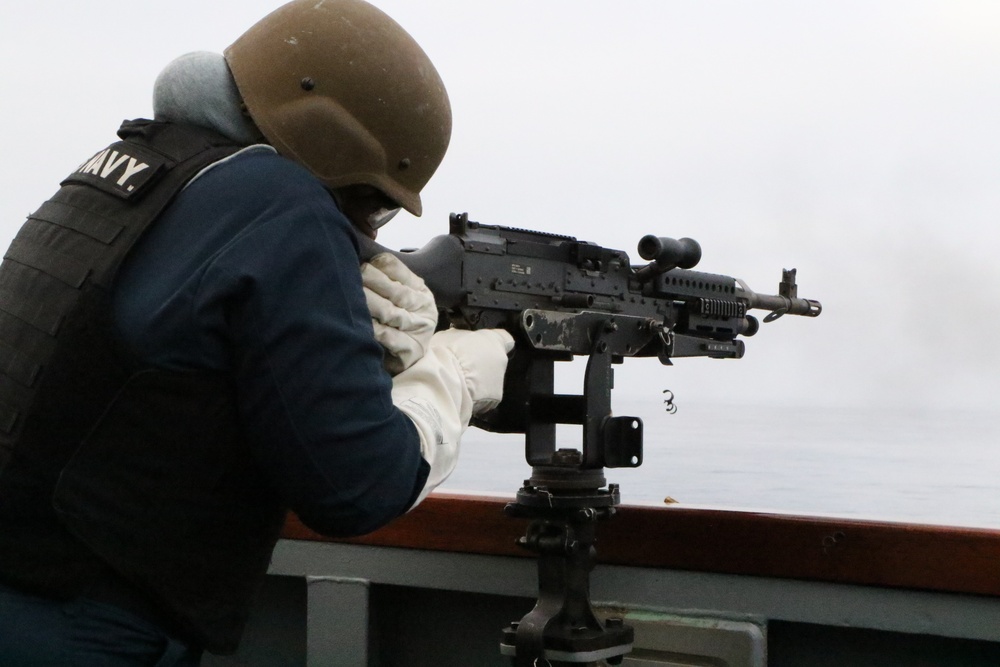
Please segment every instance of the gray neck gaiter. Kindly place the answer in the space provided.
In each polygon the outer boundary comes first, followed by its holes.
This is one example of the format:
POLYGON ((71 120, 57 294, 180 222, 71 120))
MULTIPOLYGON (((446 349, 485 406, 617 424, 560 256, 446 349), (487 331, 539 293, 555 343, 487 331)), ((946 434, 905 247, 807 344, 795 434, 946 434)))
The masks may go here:
POLYGON ((180 56, 167 65, 158 76, 154 85, 153 102, 154 118, 158 120, 185 123, 213 130, 242 145, 261 143, 265 141, 253 121, 242 112, 242 100, 224 57, 220 54, 208 52, 194 52, 180 56))

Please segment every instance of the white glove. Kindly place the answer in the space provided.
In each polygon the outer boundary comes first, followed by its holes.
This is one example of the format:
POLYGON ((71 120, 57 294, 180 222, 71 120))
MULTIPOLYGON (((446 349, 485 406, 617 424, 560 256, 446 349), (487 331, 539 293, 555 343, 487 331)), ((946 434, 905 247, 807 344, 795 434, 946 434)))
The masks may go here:
POLYGON ((473 415, 495 407, 502 400, 503 379, 507 364, 507 353, 514 348, 514 340, 507 331, 496 329, 470 331, 452 329, 433 334, 427 353, 411 367, 394 377, 392 393, 393 403, 411 419, 419 433, 423 458, 429 463, 431 470, 424 488, 415 502, 414 507, 450 475, 457 462, 460 439, 473 415))
POLYGON ((375 337, 385 350, 384 366, 393 376, 410 367, 425 354, 438 320, 438 314, 433 295, 420 277, 415 274, 391 253, 380 253, 361 266, 363 287, 367 303, 373 319, 375 337))

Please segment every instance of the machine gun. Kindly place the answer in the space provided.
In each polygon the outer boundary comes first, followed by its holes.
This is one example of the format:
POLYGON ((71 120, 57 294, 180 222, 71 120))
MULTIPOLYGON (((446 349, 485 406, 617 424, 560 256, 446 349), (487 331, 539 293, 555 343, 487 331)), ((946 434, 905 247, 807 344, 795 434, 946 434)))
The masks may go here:
MULTIPOLYGON (((695 240, 647 236, 639 240, 638 254, 650 263, 633 267, 626 253, 561 235, 475 223, 465 214, 451 214, 449 234, 435 237, 418 251, 393 253, 426 281, 441 312, 442 325, 466 329, 505 328, 517 340, 504 381, 504 399, 496 410, 474 420, 474 425, 493 432, 525 433, 525 456, 533 471, 506 509, 508 515, 532 519, 520 545, 538 554, 540 595, 534 610, 505 630, 500 650, 518 665, 619 663, 631 648, 633 631, 618 619, 598 620, 589 600, 589 572, 594 566, 595 522, 613 516, 620 501, 618 484, 607 485, 603 468, 638 467, 642 462, 642 421, 637 417, 611 415, 612 366, 629 357, 656 357, 664 365, 679 357, 742 358, 745 347, 740 337, 753 336, 760 326, 751 309, 769 311, 762 321, 771 322, 786 314, 817 317, 822 309, 820 302, 798 297, 794 270, 784 270, 777 295, 756 294, 740 279, 690 270, 701 260, 701 248, 695 240), (554 362, 571 360, 576 355, 588 356, 582 395, 554 394, 554 362), (556 424, 578 424, 583 426, 582 449, 556 447, 556 424)), ((387 249, 362 238, 362 256, 367 258, 387 249)))

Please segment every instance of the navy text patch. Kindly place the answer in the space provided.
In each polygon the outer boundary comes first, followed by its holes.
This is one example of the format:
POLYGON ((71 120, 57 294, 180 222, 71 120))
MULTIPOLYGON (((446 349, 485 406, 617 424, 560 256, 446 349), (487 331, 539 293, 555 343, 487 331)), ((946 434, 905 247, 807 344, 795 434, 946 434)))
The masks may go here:
POLYGON ((142 150, 134 144, 118 142, 99 152, 83 163, 61 183, 80 183, 90 185, 124 199, 128 199, 139 193, 167 163, 167 159, 154 153, 142 150))

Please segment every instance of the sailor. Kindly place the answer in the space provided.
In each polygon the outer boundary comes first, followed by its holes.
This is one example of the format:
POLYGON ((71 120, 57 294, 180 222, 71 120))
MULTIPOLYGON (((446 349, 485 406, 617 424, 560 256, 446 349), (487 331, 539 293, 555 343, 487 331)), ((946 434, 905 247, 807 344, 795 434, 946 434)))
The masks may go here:
POLYGON ((356 233, 373 237, 399 207, 420 216, 420 193, 444 157, 451 131, 450 101, 426 53, 392 19, 362 0, 293 0, 259 22, 222 54, 192 53, 167 65, 154 86, 154 120, 125 121, 116 142, 84 158, 51 199, 30 216, 0 264, 0 665, 197 666, 203 651, 234 652, 289 508, 320 534, 343 537, 371 532, 416 505, 454 469, 460 437, 474 414, 497 405, 512 338, 500 330, 438 332, 435 301, 423 282, 389 254, 360 265, 356 233))

